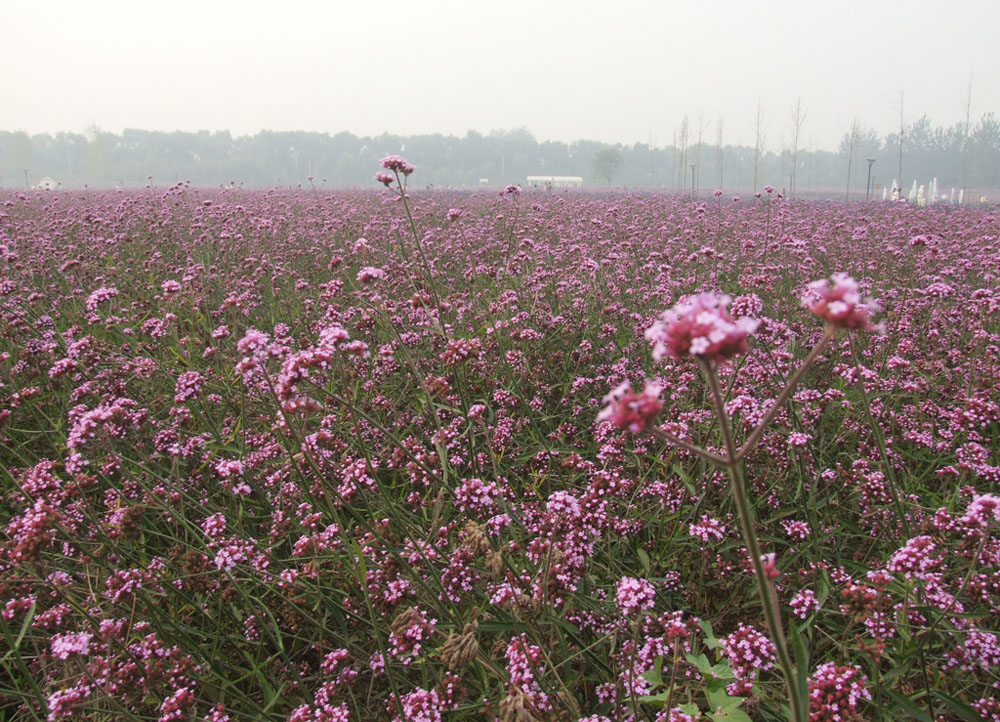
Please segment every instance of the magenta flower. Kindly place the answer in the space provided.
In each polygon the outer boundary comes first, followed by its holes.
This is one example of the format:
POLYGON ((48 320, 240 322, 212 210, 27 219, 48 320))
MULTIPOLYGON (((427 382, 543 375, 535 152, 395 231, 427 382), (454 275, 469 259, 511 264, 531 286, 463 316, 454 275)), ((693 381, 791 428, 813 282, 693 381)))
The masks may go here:
POLYGON ((95 311, 100 303, 115 297, 119 294, 118 289, 113 287, 101 287, 91 293, 86 300, 85 307, 88 311, 95 311))
POLYGON ((375 280, 384 279, 385 277, 385 272, 380 268, 369 266, 365 266, 358 271, 357 278, 358 283, 368 283, 375 280))
POLYGON ((616 604, 623 615, 628 616, 652 609, 655 603, 655 590, 652 584, 646 579, 636 578, 625 576, 620 579, 616 586, 616 604))
POLYGON ((991 522, 1000 522, 1000 496, 991 493, 981 494, 975 494, 973 500, 969 505, 961 521, 974 528, 984 529, 988 527, 991 522))
POLYGON ((78 633, 65 633, 54 636, 51 641, 51 651, 53 655, 59 659, 65 660, 73 655, 78 655, 85 656, 89 654, 91 640, 93 635, 86 632, 80 632, 78 633))
POLYGON ((705 293, 695 296, 685 296, 672 308, 664 312, 661 316, 645 333, 645 337, 653 343, 653 358, 659 362, 666 354, 677 361, 688 354, 717 361, 723 360, 748 351, 747 339, 756 329, 760 322, 744 317, 733 321, 727 310, 730 300, 730 296, 711 293, 705 293))
POLYGON ((831 662, 820 665, 809 679, 809 719, 813 722, 824 722, 844 719, 848 715, 852 715, 863 701, 869 701, 873 698, 866 685, 868 681, 859 668, 854 666, 837 666, 831 662))
POLYGON ((780 572, 777 567, 776 558, 776 553, 768 553, 761 556, 761 562, 763 563, 765 576, 772 581, 780 577, 780 572))
POLYGON ((664 404, 659 398, 662 387, 659 383, 647 381, 642 392, 638 394, 634 393, 629 382, 625 381, 604 397, 603 401, 607 404, 597 417, 598 422, 607 421, 618 428, 625 429, 637 434, 642 432, 662 409, 664 404))
POLYGON ((857 281, 845 273, 835 273, 829 278, 810 283, 802 299, 803 305, 831 325, 842 328, 868 330, 876 330, 869 317, 870 312, 879 310, 876 304, 863 302, 857 281))
POLYGON ((394 178, 390 173, 380 172, 375 175, 375 180, 382 183, 387 187, 394 182, 394 178))
POLYGON ((401 173, 405 176, 410 175, 416 168, 405 159, 400 156, 395 155, 391 155, 381 159, 380 164, 385 169, 397 173, 401 173))

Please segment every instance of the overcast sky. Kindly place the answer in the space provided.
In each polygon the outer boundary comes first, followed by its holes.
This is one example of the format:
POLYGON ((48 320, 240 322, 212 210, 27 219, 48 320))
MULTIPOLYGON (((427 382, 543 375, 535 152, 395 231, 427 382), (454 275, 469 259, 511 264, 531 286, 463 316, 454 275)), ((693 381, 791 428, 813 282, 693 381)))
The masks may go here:
POLYGON ((127 127, 162 130, 228 130, 238 135, 270 130, 348 131, 359 135, 480 132, 525 127, 541 140, 592 140, 669 145, 685 113, 695 131, 701 117, 705 142, 714 143, 718 118, 723 118, 723 142, 753 144, 754 115, 761 100, 768 148, 778 149, 791 133, 790 108, 800 96, 806 113, 802 143, 833 149, 854 118, 884 133, 898 125, 898 98, 902 90, 907 123, 926 112, 935 124, 951 124, 962 118, 966 86, 972 77, 973 120, 1000 106, 1000 0, 787 2, 588 0, 565 1, 397 0, 294 2, 209 0, 0 2, 0 35, 6 67, 0 85, 0 129, 32 132, 83 131, 92 123, 115 133, 127 127))

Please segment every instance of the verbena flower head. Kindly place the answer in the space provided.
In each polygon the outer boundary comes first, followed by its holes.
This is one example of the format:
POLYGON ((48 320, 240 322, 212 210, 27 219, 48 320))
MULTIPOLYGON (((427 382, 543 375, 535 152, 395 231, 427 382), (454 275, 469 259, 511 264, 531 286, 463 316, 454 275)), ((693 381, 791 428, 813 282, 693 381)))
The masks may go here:
POLYGON ((809 694, 810 722, 823 722, 847 719, 849 715, 853 716, 857 708, 864 702, 873 699, 867 687, 867 679, 861 672, 860 668, 853 666, 837 666, 830 661, 819 666, 808 680, 809 694))
POLYGON ((965 514, 960 520, 966 524, 973 527, 983 529, 987 528, 991 522, 1000 522, 1000 496, 988 493, 983 495, 976 494, 967 509, 965 514))
POLYGON ((391 155, 381 159, 380 164, 385 169, 397 173, 401 173, 405 176, 410 175, 416 168, 405 159, 400 156, 395 155, 391 155))
POLYGON ((623 615, 628 616, 652 609, 655 603, 655 590, 652 584, 646 579, 636 578, 625 576, 620 579, 616 586, 616 604, 623 615))
POLYGON ((747 338, 757 329, 759 321, 743 317, 733 321, 727 310, 730 300, 730 296, 704 292, 695 296, 685 296, 672 308, 664 312, 661 316, 645 333, 645 337, 653 343, 653 358, 659 362, 666 355, 678 361, 688 354, 703 358, 719 361, 748 351, 747 338))
POLYGON ((387 188, 393 183, 395 179, 390 173, 380 172, 375 175, 375 181, 383 183, 387 188))
POLYGON ((829 278, 811 282, 801 300, 804 306, 831 325, 842 328, 866 330, 876 330, 870 320, 870 314, 878 310, 877 305, 862 300, 858 282, 846 273, 835 273, 829 278))
POLYGON ((625 381, 614 389, 604 397, 605 407, 597 416, 597 422, 607 421, 618 428, 625 429, 637 434, 642 432, 662 409, 664 404, 659 397, 663 387, 658 383, 647 381, 642 392, 637 394, 633 391, 629 382, 625 381))

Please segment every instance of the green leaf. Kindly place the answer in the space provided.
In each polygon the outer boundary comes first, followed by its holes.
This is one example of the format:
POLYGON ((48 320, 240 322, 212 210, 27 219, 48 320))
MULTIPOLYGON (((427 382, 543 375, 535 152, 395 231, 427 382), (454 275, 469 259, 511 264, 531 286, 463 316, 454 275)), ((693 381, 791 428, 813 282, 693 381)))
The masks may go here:
POLYGON ((679 464, 674 464, 672 467, 673 472, 680 478, 685 487, 692 496, 697 497, 698 495, 697 491, 689 476, 679 464))
POLYGON ((934 697, 942 701, 958 718, 972 722, 981 722, 982 717, 969 705, 942 691, 938 690, 933 693, 934 697))
POLYGON ((754 722, 744 711, 734 707, 717 712, 709 712, 708 715, 714 722, 754 722))
POLYGON ((911 658, 906 658, 899 664, 893 668, 881 677, 883 683, 888 682, 909 672, 913 664, 914 660, 911 658))
POLYGON ((34 618, 37 605, 37 602, 32 602, 23 622, 20 630, 15 640, 11 650, 2 658, 4 662, 11 654, 19 649, 20 645, 34 618))
POLYGON ((899 709, 906 713, 902 718, 906 718, 916 720, 920 722, 934 722, 926 712, 915 704, 908 698, 892 690, 886 690, 886 693, 899 709))
POLYGON ((663 661, 663 657, 661 656, 656 659, 654 668, 643 673, 641 676, 644 680, 655 686, 659 686, 663 684, 662 673, 663 661))
POLYGON ((679 709, 684 713, 696 719, 700 717, 701 713, 699 707, 695 704, 689 703, 687 704, 679 705, 679 709))
POLYGON ((744 700, 740 697, 732 697, 726 692, 724 687, 716 688, 708 687, 705 692, 706 698, 711 709, 714 710, 724 710, 733 709, 740 706, 744 700))
POLYGON ((641 696, 637 699, 641 702, 660 706, 664 706, 670 697, 670 690, 668 690, 658 694, 652 695, 641 696))
POLYGON ((651 569, 651 564, 650 559, 648 553, 641 547, 637 549, 637 555, 640 563, 645 572, 649 573, 651 569))
POLYGON ((718 649, 719 643, 715 635, 710 621, 706 620, 700 620, 699 625, 705 634, 706 635, 705 644, 710 649, 718 649))
POLYGON ((809 666, 809 653, 799 629, 796 624, 790 624, 792 646, 796 668, 796 684, 800 702, 799 717, 803 719, 808 719, 808 708, 809 690, 808 686, 809 666))
POLYGON ((714 677, 712 670, 712 666, 706 655, 702 654, 696 656, 692 654, 687 654, 686 658, 688 662, 696 666, 696 667, 703 677, 710 678, 714 677))

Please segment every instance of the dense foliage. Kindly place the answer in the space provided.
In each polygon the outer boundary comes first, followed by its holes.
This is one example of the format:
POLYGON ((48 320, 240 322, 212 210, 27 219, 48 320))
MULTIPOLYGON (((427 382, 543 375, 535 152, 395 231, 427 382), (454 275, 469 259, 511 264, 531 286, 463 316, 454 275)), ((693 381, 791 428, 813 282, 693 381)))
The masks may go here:
MULTIPOLYGON (((725 470, 687 447, 669 444, 601 408, 608 392, 651 380, 632 409, 671 437, 721 455, 725 449, 702 368, 717 372, 738 443, 747 437, 800 363, 829 332, 800 300, 811 282, 846 271, 881 308, 870 331, 867 317, 833 335, 741 465, 752 515, 811 719, 999 719, 1000 503, 1000 219, 994 210, 787 202, 777 194, 700 202, 665 196, 413 193, 405 205, 393 184, 413 168, 390 158, 380 192, 154 190, 132 193, 6 193, 0 197, 0 711, 9 719, 308 720, 769 720, 786 718, 787 697, 725 470), (656 361, 646 330, 684 318, 692 302, 661 318, 684 294, 729 293, 734 324, 720 314, 728 345, 678 341, 676 327, 663 327, 656 361), (684 356, 710 348, 720 357, 717 369, 684 356)), ((811 307, 834 319, 838 296, 811 307)))
POLYGON ((716 187, 760 190, 766 184, 795 191, 797 195, 835 195, 843 198, 849 184, 852 199, 865 197, 869 178, 866 158, 876 159, 871 178, 878 198, 898 174, 905 193, 914 181, 928 186, 937 177, 942 196, 965 186, 969 203, 1000 188, 1000 119, 988 112, 977 121, 936 127, 926 115, 905 126, 901 159, 899 132, 884 134, 855 124, 836 149, 806 147, 804 134, 798 148, 785 140, 755 147, 735 144, 712 122, 700 134, 686 124, 670 143, 638 143, 613 146, 585 139, 573 142, 539 141, 525 128, 481 134, 471 130, 463 136, 384 134, 372 137, 343 132, 334 133, 262 131, 252 136, 233 136, 228 132, 163 132, 129 128, 118 134, 91 127, 87 133, 35 134, 0 130, 0 187, 17 188, 32 187, 48 176, 65 188, 126 187, 162 186, 188 179, 199 185, 295 186, 339 187, 367 185, 376 162, 384 154, 402 152, 421 167, 419 185, 474 187, 484 178, 498 188, 510 182, 525 183, 528 175, 581 176, 587 185, 710 190, 716 187), (608 154, 618 162, 607 166, 608 154))

